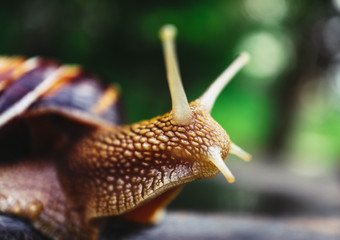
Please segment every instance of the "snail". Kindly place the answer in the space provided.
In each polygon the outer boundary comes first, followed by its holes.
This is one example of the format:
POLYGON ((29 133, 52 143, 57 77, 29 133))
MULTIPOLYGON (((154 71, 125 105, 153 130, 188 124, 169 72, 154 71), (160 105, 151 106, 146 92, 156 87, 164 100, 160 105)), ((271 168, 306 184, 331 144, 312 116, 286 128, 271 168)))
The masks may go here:
POLYGON ((172 103, 172 110, 161 116, 129 125, 125 125, 122 118, 119 92, 116 87, 106 85, 93 76, 86 73, 78 66, 68 65, 61 65, 53 61, 39 58, 7 57, 0 58, 0 142, 1 146, 0 177, 0 215, 26 219, 43 234, 54 239, 97 239, 100 228, 109 216, 118 216, 127 220, 145 224, 157 223, 162 219, 166 205, 172 200, 186 183, 202 178, 211 178, 222 172, 229 182, 233 182, 235 178, 223 161, 230 152, 247 161, 251 156, 232 142, 226 132, 210 115, 211 110, 217 97, 224 87, 249 59, 248 53, 242 53, 213 83, 198 99, 189 103, 183 88, 176 59, 174 39, 177 31, 173 25, 165 25, 160 32, 165 58, 166 68, 172 103))

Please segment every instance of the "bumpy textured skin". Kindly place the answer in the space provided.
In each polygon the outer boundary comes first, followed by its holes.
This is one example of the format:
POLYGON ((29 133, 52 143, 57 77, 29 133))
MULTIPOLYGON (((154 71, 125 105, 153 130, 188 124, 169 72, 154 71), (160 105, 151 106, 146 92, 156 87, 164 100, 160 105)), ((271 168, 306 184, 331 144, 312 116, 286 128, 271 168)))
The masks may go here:
MULTIPOLYGON (((77 185, 86 184, 85 191, 79 194, 80 198, 85 199, 86 219, 121 214, 140 205, 145 201, 159 195, 172 188, 197 179, 215 176, 219 171, 212 163, 203 160, 209 146, 218 146, 222 149, 229 149, 230 141, 224 130, 205 112, 201 110, 196 102, 191 102, 190 107, 194 115, 191 124, 183 126, 177 124, 172 119, 172 112, 156 118, 131 125, 118 127, 114 129, 98 129, 77 142, 68 158, 68 163, 71 170, 76 176, 77 185)), ((226 157, 229 152, 222 152, 222 158, 226 157)))

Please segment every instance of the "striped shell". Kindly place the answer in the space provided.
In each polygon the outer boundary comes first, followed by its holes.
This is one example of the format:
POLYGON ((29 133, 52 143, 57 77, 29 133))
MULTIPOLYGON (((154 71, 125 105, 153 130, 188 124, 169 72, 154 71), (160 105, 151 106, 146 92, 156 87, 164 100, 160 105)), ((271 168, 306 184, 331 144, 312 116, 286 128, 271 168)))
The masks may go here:
POLYGON ((70 65, 62 66, 54 61, 37 58, 26 59, 22 57, 0 57, 0 127, 14 118, 19 116, 14 116, 5 120, 1 119, 5 114, 26 96, 44 82, 54 73, 58 70, 58 73, 54 79, 52 84, 46 89, 23 110, 22 115, 37 113, 44 113, 44 111, 59 111, 65 114, 69 114, 74 117, 86 115, 94 119, 107 121, 114 124, 118 124, 122 123, 121 110, 118 101, 119 94, 117 88, 104 83, 100 81, 95 77, 85 73, 80 67, 70 65))

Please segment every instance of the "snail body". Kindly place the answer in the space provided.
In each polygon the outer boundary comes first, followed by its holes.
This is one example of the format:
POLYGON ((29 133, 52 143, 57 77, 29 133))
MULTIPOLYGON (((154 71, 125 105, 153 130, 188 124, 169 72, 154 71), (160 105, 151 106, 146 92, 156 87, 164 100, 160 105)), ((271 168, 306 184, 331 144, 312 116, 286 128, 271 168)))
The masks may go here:
POLYGON ((40 232, 54 239, 97 239, 99 228, 107 217, 114 216, 141 223, 156 223, 162 219, 164 208, 176 195, 184 184, 202 178, 214 177, 221 171, 230 183, 235 179, 223 161, 230 152, 246 160, 250 159, 249 155, 234 144, 224 130, 209 114, 219 93, 232 77, 248 60, 248 54, 242 54, 208 89, 198 100, 188 103, 181 81, 174 52, 174 43, 175 29, 171 26, 165 26, 161 32, 172 101, 172 110, 164 115, 130 125, 124 125, 117 88, 103 84, 99 80, 84 74, 80 68, 75 66, 63 66, 37 59, 9 58, 0 59, 0 122, 0 143, 7 147, 3 154, 4 160, 0 161, 0 213, 17 216, 29 220, 40 232), (23 154, 12 150, 18 144, 22 144, 23 154), (26 87, 23 82, 36 85, 26 87))

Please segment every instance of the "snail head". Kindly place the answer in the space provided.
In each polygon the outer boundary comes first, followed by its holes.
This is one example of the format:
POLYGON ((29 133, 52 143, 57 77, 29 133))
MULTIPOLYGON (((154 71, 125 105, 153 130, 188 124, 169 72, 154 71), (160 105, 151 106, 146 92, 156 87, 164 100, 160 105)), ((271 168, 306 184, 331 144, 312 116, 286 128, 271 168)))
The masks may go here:
POLYGON ((249 61, 249 57, 248 53, 243 53, 216 79, 200 98, 190 103, 188 101, 182 83, 176 58, 174 41, 176 34, 175 26, 167 25, 160 30, 160 36, 163 44, 167 73, 168 82, 170 90, 172 102, 172 110, 168 116, 171 120, 172 125, 177 126, 176 129, 183 129, 182 134, 175 132, 178 135, 182 135, 181 141, 185 146, 186 142, 188 146, 182 148, 178 148, 173 154, 182 155, 183 158, 187 157, 195 160, 192 168, 195 175, 200 178, 211 177, 221 171, 229 182, 234 182, 234 177, 224 162, 224 160, 230 152, 247 161, 250 161, 250 155, 244 151, 235 144, 231 142, 229 136, 221 126, 211 117, 210 113, 219 94, 236 73, 249 61))

